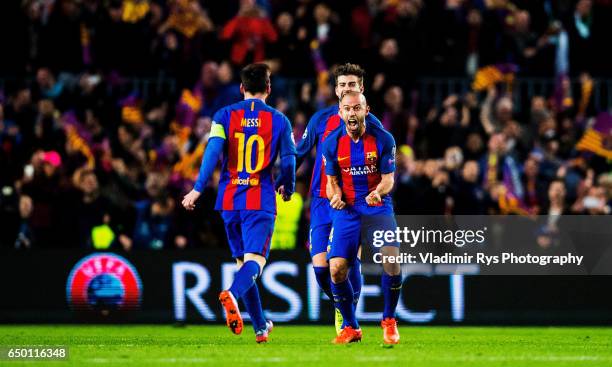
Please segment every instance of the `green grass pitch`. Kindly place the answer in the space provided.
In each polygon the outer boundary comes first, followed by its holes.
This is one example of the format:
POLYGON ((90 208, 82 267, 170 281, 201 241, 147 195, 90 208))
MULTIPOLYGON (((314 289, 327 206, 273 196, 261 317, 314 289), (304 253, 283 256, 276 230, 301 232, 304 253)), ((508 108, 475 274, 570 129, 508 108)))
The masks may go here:
POLYGON ((0 366, 243 366, 369 366, 373 365, 426 367, 449 366, 457 367, 464 366, 612 366, 612 328, 526 327, 428 327, 400 326, 401 345, 383 348, 381 328, 374 326, 363 326, 364 341, 348 345, 330 345, 334 332, 333 326, 276 326, 267 344, 257 345, 250 325, 246 325, 241 336, 232 335, 225 326, 194 326, 180 327, 148 325, 144 326, 101 326, 97 325, 79 326, 62 325, 36 326, 5 326, 0 326, 0 346, 17 345, 64 345, 69 347, 69 361, 29 362, 0 360, 0 366))

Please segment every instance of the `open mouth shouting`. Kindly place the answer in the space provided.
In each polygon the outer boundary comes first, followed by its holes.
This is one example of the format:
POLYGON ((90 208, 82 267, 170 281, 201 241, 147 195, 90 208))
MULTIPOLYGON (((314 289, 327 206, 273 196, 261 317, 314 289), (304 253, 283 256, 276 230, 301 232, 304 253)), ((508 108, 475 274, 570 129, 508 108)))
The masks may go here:
POLYGON ((357 131, 359 128, 359 122, 357 118, 355 117, 351 117, 353 118, 349 118, 347 122, 347 127, 352 131, 357 131))

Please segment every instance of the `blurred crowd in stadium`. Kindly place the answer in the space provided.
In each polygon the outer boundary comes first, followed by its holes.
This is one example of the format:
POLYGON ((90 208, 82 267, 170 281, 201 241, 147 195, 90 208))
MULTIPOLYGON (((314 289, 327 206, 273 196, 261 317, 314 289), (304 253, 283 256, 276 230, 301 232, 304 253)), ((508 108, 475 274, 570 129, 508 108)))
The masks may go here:
MULTIPOLYGON (((240 99, 237 70, 254 61, 268 61, 274 71, 270 104, 289 115, 298 142, 311 115, 318 109, 336 102, 329 70, 340 62, 358 63, 366 69, 365 93, 373 112, 393 134, 398 146, 395 206, 397 214, 519 214, 524 215, 609 214, 612 191, 608 146, 612 117, 593 105, 594 90, 612 71, 612 58, 605 50, 612 17, 612 0, 390 0, 346 1, 71 0, 3 1, 0 7, 0 188, 0 247, 37 248, 172 248, 222 246, 225 240, 221 219, 213 209, 216 185, 208 186, 194 215, 181 210, 179 203, 196 176, 215 110, 240 99), (419 85, 422 76, 469 79, 471 87, 436 100, 419 85), (516 80, 526 77, 546 78, 554 83, 551 91, 531 94, 514 87, 516 80)), ((307 239, 309 161, 298 170, 297 192, 289 203, 280 203, 274 248, 302 247, 307 239)))

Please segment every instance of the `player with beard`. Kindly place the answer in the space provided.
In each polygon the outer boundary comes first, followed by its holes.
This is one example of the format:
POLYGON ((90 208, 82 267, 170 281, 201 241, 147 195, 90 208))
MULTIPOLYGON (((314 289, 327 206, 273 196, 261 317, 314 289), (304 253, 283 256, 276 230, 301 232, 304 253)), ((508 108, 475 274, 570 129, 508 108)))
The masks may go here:
MULTIPOLYGON (((330 208, 326 190, 327 178, 322 164, 323 158, 321 146, 329 134, 341 125, 341 117, 339 113, 339 106, 336 104, 314 113, 307 126, 302 139, 297 146, 297 168, 316 146, 316 156, 311 181, 310 228, 309 232, 310 254, 317 281, 321 289, 329 298, 333 299, 329 266, 327 259, 327 252, 332 221, 330 208)), ((347 92, 355 92, 364 93, 364 71, 359 65, 347 63, 337 67, 334 71, 335 87, 335 93, 340 100, 347 92)), ((350 268, 349 277, 353 291, 354 308, 359 300, 362 282, 359 255, 350 268)), ((335 309, 335 322, 337 334, 340 334, 343 323, 340 311, 335 309)), ((378 119, 369 113, 366 117, 367 124, 379 126, 382 130, 382 125, 378 119)))
MULTIPOLYGON (((349 270, 357 260, 358 253, 362 232, 369 238, 374 230, 393 231, 397 228, 390 193, 394 184, 395 158, 395 142, 393 136, 382 128, 366 121, 369 110, 364 95, 358 92, 347 92, 340 100, 340 113, 345 125, 329 134, 323 144, 323 153, 327 178, 327 193, 333 212, 333 222, 330 237, 330 248, 327 255, 332 280, 331 287, 335 306, 342 314, 345 326, 333 342, 337 344, 343 344, 362 340, 362 336, 352 303, 353 295, 352 283, 348 279, 349 270)), ((383 319, 381 323, 383 330, 383 339, 386 344, 399 344, 399 335, 395 314, 402 284, 401 269, 398 263, 387 263, 383 261, 382 287, 384 299, 383 319)), ((399 256, 399 243, 394 241, 383 244, 380 250, 383 256, 399 256)))

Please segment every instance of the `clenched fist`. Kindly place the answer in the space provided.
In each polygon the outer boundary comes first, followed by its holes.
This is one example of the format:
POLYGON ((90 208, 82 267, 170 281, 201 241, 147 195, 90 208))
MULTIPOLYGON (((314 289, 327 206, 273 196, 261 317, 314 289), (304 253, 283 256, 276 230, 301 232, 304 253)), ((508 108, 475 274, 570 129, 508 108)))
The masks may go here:
POLYGON ((377 205, 381 203, 382 199, 378 191, 375 190, 371 192, 370 193, 366 198, 366 201, 369 206, 373 206, 377 205))
POLYGON ((195 203, 198 199, 200 197, 201 193, 194 190, 192 190, 187 194, 185 195, 182 201, 182 203, 183 207, 187 210, 193 210, 195 207, 195 203))
POLYGON ((341 197, 339 194, 335 194, 330 201, 330 204, 332 208, 339 210, 343 209, 346 205, 346 203, 342 201, 341 197))

